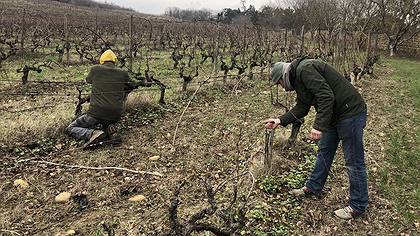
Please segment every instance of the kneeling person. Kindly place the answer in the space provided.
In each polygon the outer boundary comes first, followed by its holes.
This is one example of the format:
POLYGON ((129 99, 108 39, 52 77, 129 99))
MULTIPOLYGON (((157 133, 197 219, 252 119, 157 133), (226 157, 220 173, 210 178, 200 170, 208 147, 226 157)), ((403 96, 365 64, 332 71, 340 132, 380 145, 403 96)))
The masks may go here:
POLYGON ((128 72, 116 67, 117 59, 115 54, 111 50, 107 50, 100 56, 100 64, 91 67, 90 71, 86 78, 87 83, 92 84, 92 90, 90 96, 90 104, 87 113, 77 118, 66 128, 66 133, 70 136, 82 140, 87 140, 84 147, 88 147, 90 145, 104 140, 109 139, 112 144, 117 144, 121 143, 121 138, 118 134, 115 125, 120 119, 125 99, 128 93, 145 82, 137 82, 130 78, 128 72), (98 124, 102 125, 102 130, 96 130, 91 128, 98 124))

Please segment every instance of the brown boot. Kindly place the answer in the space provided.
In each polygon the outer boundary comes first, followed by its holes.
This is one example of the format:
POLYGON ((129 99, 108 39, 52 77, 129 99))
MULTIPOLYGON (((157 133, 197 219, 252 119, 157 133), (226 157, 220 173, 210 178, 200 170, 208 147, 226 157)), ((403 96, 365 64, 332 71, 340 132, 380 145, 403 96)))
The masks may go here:
POLYGON ((115 125, 112 124, 107 127, 106 132, 109 139, 109 142, 113 145, 120 145, 122 142, 121 136, 117 133, 117 129, 116 129, 115 125))

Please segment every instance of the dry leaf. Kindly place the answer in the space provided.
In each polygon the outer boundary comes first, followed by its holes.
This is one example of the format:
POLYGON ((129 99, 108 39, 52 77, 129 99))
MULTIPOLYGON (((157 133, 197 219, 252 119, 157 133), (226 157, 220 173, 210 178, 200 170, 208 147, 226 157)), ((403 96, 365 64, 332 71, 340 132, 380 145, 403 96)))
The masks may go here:
POLYGON ((285 224, 287 223, 286 219, 287 218, 283 217, 282 216, 281 221, 284 225, 285 224))

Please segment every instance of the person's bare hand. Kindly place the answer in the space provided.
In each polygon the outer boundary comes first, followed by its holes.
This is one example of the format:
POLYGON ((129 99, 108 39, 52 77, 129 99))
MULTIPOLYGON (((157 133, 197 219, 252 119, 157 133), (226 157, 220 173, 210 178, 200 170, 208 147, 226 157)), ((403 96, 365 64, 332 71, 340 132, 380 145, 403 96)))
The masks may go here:
POLYGON ((274 129, 281 123, 280 119, 276 118, 274 119, 269 119, 265 121, 264 122, 264 127, 268 129, 274 129))
POLYGON ((317 142, 321 139, 322 133, 322 132, 315 129, 312 129, 311 132, 311 139, 316 142, 317 142))

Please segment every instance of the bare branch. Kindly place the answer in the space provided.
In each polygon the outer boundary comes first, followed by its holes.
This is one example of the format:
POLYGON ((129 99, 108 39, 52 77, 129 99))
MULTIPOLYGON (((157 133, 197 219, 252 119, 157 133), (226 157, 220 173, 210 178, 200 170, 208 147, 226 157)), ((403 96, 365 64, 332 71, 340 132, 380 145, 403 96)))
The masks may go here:
POLYGON ((137 171, 125 168, 115 167, 88 167, 84 166, 70 165, 57 163, 45 161, 41 161, 30 159, 23 159, 25 160, 20 160, 15 163, 22 163, 26 162, 35 163, 45 164, 59 166, 70 168, 84 169, 97 170, 118 170, 125 171, 137 174, 144 174, 155 175, 161 177, 165 176, 157 172, 137 171))

